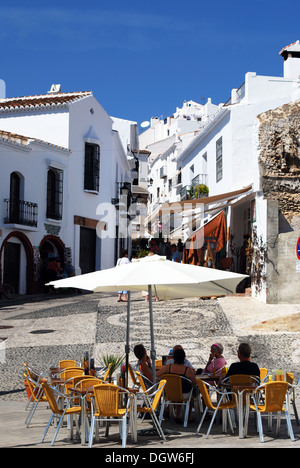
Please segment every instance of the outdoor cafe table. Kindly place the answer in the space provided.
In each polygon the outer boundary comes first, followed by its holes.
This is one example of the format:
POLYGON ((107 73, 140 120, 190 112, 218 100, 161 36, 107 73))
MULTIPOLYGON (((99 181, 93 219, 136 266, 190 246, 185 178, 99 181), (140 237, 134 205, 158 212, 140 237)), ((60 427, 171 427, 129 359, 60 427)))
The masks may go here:
POLYGON ((238 384, 232 384, 228 383, 221 383, 221 387, 224 389, 227 389, 231 391, 236 391, 238 396, 238 416, 239 434, 239 438, 244 438, 243 412, 244 401, 243 397, 245 393, 252 393, 259 385, 258 383, 238 384))
POLYGON ((65 379, 61 378, 57 378, 55 377, 51 379, 51 384, 55 386, 55 387, 58 386, 64 385, 65 381, 65 379))

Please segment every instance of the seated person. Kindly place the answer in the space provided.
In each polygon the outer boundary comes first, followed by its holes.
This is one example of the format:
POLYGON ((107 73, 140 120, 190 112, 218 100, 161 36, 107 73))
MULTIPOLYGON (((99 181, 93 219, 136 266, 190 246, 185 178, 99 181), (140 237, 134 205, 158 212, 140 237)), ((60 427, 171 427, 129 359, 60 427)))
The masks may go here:
MULTIPOLYGON (((176 345, 173 347, 173 351, 172 353, 168 359, 166 365, 173 364, 174 364, 174 356, 173 358, 174 352, 178 349, 182 349, 183 351, 183 347, 180 345, 176 345)), ((184 361, 184 365, 190 367, 195 373, 195 369, 188 359, 185 358, 184 361)))
MULTIPOLYGON (((185 358, 185 354, 184 350, 179 348, 174 351, 173 354, 174 363, 168 364, 157 371, 156 374, 157 378, 159 378, 165 374, 176 374, 184 377, 190 381, 182 379, 182 387, 183 399, 187 399, 192 388, 197 386, 196 378, 195 373, 192 368, 184 364, 185 358)), ((175 418, 176 422, 180 423, 180 406, 175 404, 175 418)))
POLYGON ((191 384, 187 385, 184 382, 183 387, 183 393, 188 393, 192 386, 197 386, 194 370, 193 372, 192 368, 185 364, 185 353, 183 349, 179 348, 173 352, 173 357, 174 363, 168 363, 156 372, 156 376, 159 378, 164 374, 176 374, 185 377, 191 381, 191 384))
MULTIPOLYGON (((143 344, 139 344, 134 347, 134 353, 138 360, 137 366, 139 370, 148 380, 151 384, 153 381, 153 377, 152 366, 151 361, 143 344)), ((150 386, 148 384, 147 386, 147 381, 145 381, 146 388, 150 386)))
POLYGON ((208 361, 204 369, 199 369, 197 370, 197 374, 213 374, 215 371, 215 375, 221 375, 223 367, 226 365, 226 361, 223 355, 222 356, 223 350, 223 346, 219 343, 215 343, 211 345, 210 355, 208 361))
POLYGON ((234 362, 236 363, 231 364, 225 377, 229 377, 232 375, 242 374, 243 375, 251 375, 256 376, 260 379, 260 370, 257 364, 250 361, 251 352, 251 348, 249 344, 245 343, 241 343, 239 346, 238 351, 239 362, 234 362))

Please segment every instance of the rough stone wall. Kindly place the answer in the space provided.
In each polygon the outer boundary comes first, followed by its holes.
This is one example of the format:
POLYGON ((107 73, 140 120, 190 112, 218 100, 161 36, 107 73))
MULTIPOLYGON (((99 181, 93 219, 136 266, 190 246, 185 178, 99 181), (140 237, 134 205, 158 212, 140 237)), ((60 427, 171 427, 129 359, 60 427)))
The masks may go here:
POLYGON ((300 229, 300 100, 298 100, 269 111, 263 113, 258 116, 259 123, 259 135, 258 133, 260 151, 259 164, 260 168, 261 186, 265 197, 270 200, 278 200, 281 213, 281 221, 279 231, 284 232, 300 229))
POLYGON ((298 100, 258 115, 259 125, 258 129, 260 181, 264 196, 267 200, 267 235, 266 240, 267 250, 265 283, 266 287, 266 303, 300 303, 300 276, 296 251, 297 240, 300 235, 300 100, 298 100))

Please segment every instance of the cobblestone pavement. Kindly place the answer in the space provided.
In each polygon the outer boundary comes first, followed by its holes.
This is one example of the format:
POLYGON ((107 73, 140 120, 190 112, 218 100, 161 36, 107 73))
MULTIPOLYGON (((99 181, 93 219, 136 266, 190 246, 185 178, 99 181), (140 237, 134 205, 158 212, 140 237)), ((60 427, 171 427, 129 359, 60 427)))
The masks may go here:
MULTIPOLYGON (((80 360, 85 351, 89 351, 91 357, 95 358, 96 366, 101 365, 101 355, 108 353, 124 355, 127 303, 117 303, 116 294, 75 294, 64 292, 54 296, 19 297, 14 302, 0 301, 0 401, 2 409, 17 399, 21 405, 26 399, 23 383, 23 363, 28 362, 35 370, 44 370, 61 358, 73 358, 80 360)), ((169 349, 176 344, 182 344, 190 361, 197 367, 202 367, 206 362, 212 342, 222 342, 228 365, 237 360, 236 353, 238 344, 243 340, 251 344, 253 352, 252 359, 262 367, 273 369, 282 368, 300 374, 300 332, 291 332, 288 327, 273 331, 256 326, 269 320, 292 315, 295 320, 299 320, 300 305, 265 305, 250 297, 234 296, 214 300, 186 299, 153 303, 154 313, 155 339, 157 356, 168 353, 169 349)), ((150 351, 150 330, 148 306, 140 293, 132 293, 130 337, 131 349, 137 343, 142 341, 150 351)), ((184 437, 190 437, 183 433, 182 443, 191 443, 184 437)), ((134 364, 136 360, 131 351, 130 360, 134 364)))
MULTIPOLYGON (((0 357, 0 370, 1 374, 0 389, 2 396, 15 398, 22 386, 23 363, 27 362, 38 370, 43 370, 63 357, 80 359, 86 350, 95 358, 96 365, 100 366, 102 354, 113 353, 123 356, 125 340, 127 307, 126 303, 117 303, 116 295, 104 294, 86 294, 80 295, 61 293, 54 297, 50 296, 28 297, 20 298, 13 303, 0 301, 0 335, 1 340, 0 357)), ((261 366, 271 369, 284 368, 300 374, 300 333, 282 329, 276 332, 257 331, 253 328, 261 322, 294 313, 296 321, 300 309, 300 305, 265 305, 250 297, 235 296, 212 300, 188 299, 153 302, 156 352, 158 357, 166 353, 176 344, 182 344, 190 361, 197 367, 203 366, 207 359, 212 342, 221 342, 224 347, 224 354, 228 364, 235 361, 238 343, 245 341, 251 343, 253 354, 252 359, 261 366)), ((140 293, 132 293, 130 337, 131 349, 137 343, 142 341, 150 351, 150 330, 148 304, 142 298, 140 293)), ((137 362, 132 351, 129 357, 132 363, 137 362)))

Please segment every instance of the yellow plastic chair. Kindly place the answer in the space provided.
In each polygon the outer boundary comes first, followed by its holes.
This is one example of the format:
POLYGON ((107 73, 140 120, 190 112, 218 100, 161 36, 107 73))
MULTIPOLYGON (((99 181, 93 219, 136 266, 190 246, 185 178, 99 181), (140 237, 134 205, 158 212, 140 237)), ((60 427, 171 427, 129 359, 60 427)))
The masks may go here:
POLYGON ((75 360, 62 360, 58 362, 58 366, 59 370, 64 370, 68 368, 73 368, 77 367, 77 364, 75 360))
MULTIPOLYGON (((229 379, 229 383, 234 387, 235 386, 244 385, 259 384, 260 382, 258 377, 254 375, 236 374, 237 375, 232 375, 227 379, 229 379)), ((243 392, 243 404, 247 403, 246 402, 246 394, 248 391, 248 389, 243 390, 239 390, 243 392)), ((235 389, 233 387, 231 391, 237 393, 235 389)))
POLYGON ((258 377, 254 375, 236 374, 237 375, 232 375, 228 378, 231 385, 246 385, 254 383, 258 383, 258 377))
POLYGON ((260 381, 263 382, 264 382, 264 381, 266 378, 268 374, 268 369, 266 368, 260 368, 260 381))
POLYGON ((292 389, 290 393, 290 401, 292 404, 297 425, 299 426, 300 425, 299 421, 298 412, 296 407, 296 403, 295 388, 299 383, 299 378, 294 374, 290 372, 286 372, 286 381, 291 385, 292 389))
POLYGON ((139 371, 135 371, 136 375, 137 375, 140 386, 142 388, 143 392, 147 392, 147 389, 151 387, 153 384, 153 382, 152 382, 148 379, 139 371))
POLYGON ((24 366, 29 377, 33 380, 38 382, 41 378, 45 378, 47 377, 49 373, 45 371, 37 372, 39 371, 34 370, 26 363, 24 363, 24 366))
POLYGON ((89 448, 91 448, 93 443, 95 421, 105 421, 107 425, 106 435, 108 436, 108 424, 111 418, 122 422, 121 430, 122 448, 126 448, 127 432, 127 417, 129 412, 130 398, 130 393, 126 390, 112 384, 102 384, 93 387, 93 398, 91 408, 91 421, 89 439, 89 448), (128 393, 127 406, 120 406, 120 399, 121 393, 128 393))
MULTIPOLYGON (((92 390, 95 385, 105 384, 105 385, 109 384, 104 381, 95 377, 90 376, 90 377, 87 378, 79 381, 75 386, 75 388, 77 388, 81 390, 92 390)), ((87 407, 90 408, 91 398, 92 395, 87 393, 85 397, 87 403, 87 407)))
POLYGON ((93 377, 86 375, 80 375, 78 376, 72 377, 66 380, 64 384, 65 392, 66 394, 70 394, 70 389, 76 387, 78 383, 79 382, 83 380, 92 379, 93 377))
POLYGON ((77 367, 79 368, 70 368, 66 369, 60 374, 60 378, 67 380, 73 377, 79 376, 83 376, 84 374, 84 370, 85 369, 77 367))
MULTIPOLYGON (((50 386, 46 383, 42 383, 42 387, 45 393, 45 395, 50 406, 52 413, 40 443, 43 443, 54 416, 58 416, 60 418, 53 438, 51 444, 53 446, 59 430, 61 426, 64 416, 75 415, 81 413, 81 406, 71 406, 73 398, 71 396, 67 396, 58 391, 56 388, 50 386), (63 409, 59 409, 56 399, 56 397, 64 398, 65 403, 65 407, 63 409)), ((72 429, 72 423, 71 426, 72 429)))
POLYGON ((110 374, 110 370, 113 364, 111 362, 107 367, 107 368, 104 375, 103 380, 106 381, 109 379, 110 374))
POLYGON ((162 366, 162 359, 158 360, 156 360, 155 363, 155 367, 157 370, 161 368, 162 366))
POLYGON ((171 406, 172 410, 174 405, 185 407, 185 411, 183 427, 187 427, 190 404, 192 396, 193 391, 192 387, 189 393, 187 398, 183 398, 182 385, 182 380, 185 379, 190 382, 189 380, 182 376, 175 374, 164 374, 161 376, 161 380, 166 380, 166 384, 164 390, 164 397, 162 401, 162 406, 160 416, 160 422, 161 424, 162 415, 164 410, 164 406, 171 406))
POLYGON ((140 383, 137 377, 136 373, 131 365, 129 363, 128 368, 128 372, 132 382, 133 386, 133 388, 140 388, 140 383))
POLYGON ((32 406, 29 412, 25 421, 26 428, 30 426, 29 425, 39 403, 47 402, 47 398, 45 396, 41 383, 35 381, 31 379, 28 375, 24 374, 23 375, 29 389, 30 395, 30 401, 32 402, 32 406))
POLYGON ((292 441, 295 441, 290 417, 288 400, 289 396, 290 386, 287 382, 282 382, 276 381, 266 383, 258 387, 251 396, 251 402, 249 396, 248 399, 247 409, 245 417, 245 428, 244 426, 245 436, 247 434, 249 415, 249 410, 254 410, 257 415, 258 429, 260 437, 260 442, 264 443, 262 419, 261 416, 264 413, 270 414, 271 413, 276 413, 277 417, 277 422, 276 433, 278 434, 280 426, 281 413, 284 413, 286 419, 289 435, 292 441), (264 391, 264 405, 258 405, 259 397, 259 393, 264 391), (286 402, 286 407, 283 406, 286 402))
POLYGON ((82 390, 84 389, 88 389, 94 386, 95 385, 99 385, 103 383, 107 384, 109 384, 96 377, 90 376, 85 376, 86 378, 80 380, 76 383, 74 387, 82 390))
MULTIPOLYGON (((36 382, 40 382, 42 380, 40 379, 48 378, 48 372, 39 372, 34 370, 26 363, 24 363, 24 366, 28 377, 32 380, 36 382)), ((33 403, 34 400, 32 396, 29 397, 31 398, 29 398, 26 406, 25 411, 28 410, 29 407, 31 403, 33 403)))
POLYGON ((227 430, 227 416, 229 422, 232 433, 234 432, 229 412, 230 409, 234 409, 238 407, 238 401, 236 393, 232 392, 222 392, 217 388, 213 387, 208 383, 204 381, 199 379, 197 383, 205 405, 205 409, 201 420, 196 431, 197 436, 199 433, 208 410, 213 410, 213 416, 210 423, 208 430, 206 434, 206 438, 208 438, 217 413, 220 410, 226 410, 226 418, 223 414, 223 431, 226 432, 227 430), (217 393, 217 404, 213 404, 211 400, 209 389, 217 393), (228 398, 229 394, 234 397, 230 400, 228 398))
POLYGON ((139 393, 135 396, 142 397, 144 402, 144 406, 137 406, 137 412, 143 414, 150 414, 155 427, 160 437, 165 441, 166 439, 160 423, 158 417, 157 419, 156 410, 161 399, 164 388, 166 384, 166 380, 161 380, 145 392, 139 393))

